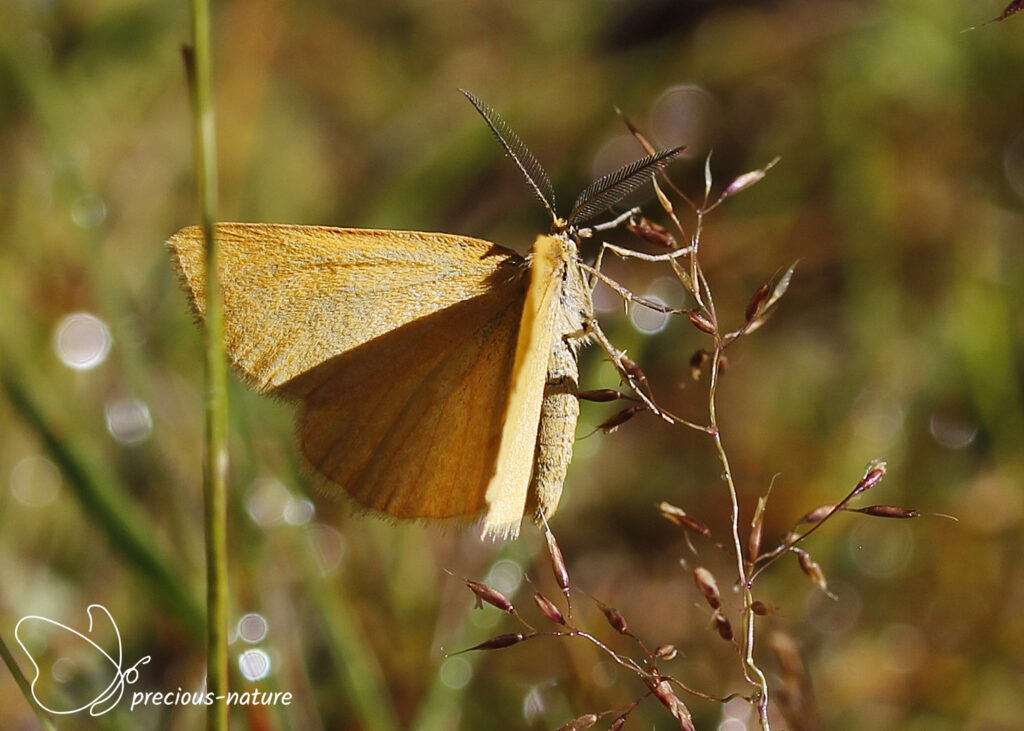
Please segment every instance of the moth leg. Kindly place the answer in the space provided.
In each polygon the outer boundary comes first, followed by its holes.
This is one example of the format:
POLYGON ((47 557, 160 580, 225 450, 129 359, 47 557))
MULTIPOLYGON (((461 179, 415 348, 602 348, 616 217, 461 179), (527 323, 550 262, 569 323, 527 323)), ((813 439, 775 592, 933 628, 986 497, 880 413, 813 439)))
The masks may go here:
POLYGON ((631 220, 640 215, 641 211, 641 207, 634 207, 609 221, 581 229, 576 234, 582 238, 590 237, 593 232, 613 229, 625 222, 631 220))
POLYGON ((672 308, 655 301, 634 294, 625 287, 601 272, 597 268, 582 263, 578 265, 595 278, 594 285, 598 279, 618 294, 628 303, 635 303, 661 313, 670 314, 684 314, 684 310, 677 308, 672 308))
MULTIPOLYGON (((648 262, 669 262, 676 266, 676 260, 694 253, 694 246, 689 246, 677 249, 670 252, 658 254, 649 254, 622 247, 602 241, 593 268, 596 272, 600 272, 606 252, 610 252, 624 259, 630 258, 648 262)), ((633 214, 634 210, 627 213, 633 214)), ((617 220, 613 223, 621 221, 617 220)))
POLYGON ((599 257, 607 250, 623 258, 632 258, 650 262, 666 262, 686 256, 693 253, 694 248, 691 246, 675 249, 670 252, 659 254, 649 254, 614 245, 606 242, 602 242, 599 257))

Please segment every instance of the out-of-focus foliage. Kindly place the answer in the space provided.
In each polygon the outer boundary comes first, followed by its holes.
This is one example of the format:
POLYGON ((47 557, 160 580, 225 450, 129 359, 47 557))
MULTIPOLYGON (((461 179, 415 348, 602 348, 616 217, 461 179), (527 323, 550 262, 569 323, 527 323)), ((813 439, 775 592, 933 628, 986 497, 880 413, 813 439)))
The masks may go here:
MULTIPOLYGON (((614 111, 618 107, 663 146, 686 143, 693 156, 669 172, 686 191, 700 193, 706 154, 718 185, 781 156, 765 179, 711 215, 702 242, 719 315, 740 326, 748 297, 781 266, 801 262, 773 320, 730 352, 719 417, 748 515, 774 478, 764 534, 767 546, 809 509, 845 496, 875 456, 889 460, 889 475, 871 499, 959 517, 896 521, 841 515, 806 544, 840 599, 831 602, 787 559, 769 571, 758 595, 779 610, 761 622, 764 665, 779 676, 766 638, 774 626, 795 637, 810 671, 823 729, 1014 729, 1023 717, 1024 583, 1023 319, 1024 243, 1024 25, 1018 17, 961 34, 1003 10, 1000 3, 917 0, 707 2, 668 0, 329 3, 234 0, 215 4, 215 87, 221 170, 221 219, 458 231, 524 250, 548 221, 458 88, 467 88, 499 110, 547 167, 564 207, 593 177, 642 154, 614 111)), ((0 330, 4 393, 0 408, 0 633, 26 672, 31 669, 12 636, 18 618, 35 613, 83 629, 93 601, 110 608, 124 639, 125 665, 153 656, 108 721, 130 728, 195 728, 203 709, 183 706, 128 708, 131 692, 200 689, 202 682, 201 360, 200 339, 161 242, 194 219, 189 116, 179 50, 189 33, 184 3, 4 1, 0 11, 0 330)), ((232 643, 233 655, 262 648, 271 660, 269 677, 237 685, 293 692, 293 704, 237 712, 237 728, 553 728, 583 713, 624 705, 644 690, 581 642, 551 639, 445 660, 445 653, 512 629, 491 606, 477 611, 457 575, 484 578, 507 589, 525 575, 554 596, 540 538, 532 531, 511 547, 481 544, 472 532, 389 524, 348 514, 308 516, 309 481, 297 463, 288 408, 236 387, 232 394, 233 492, 231 575, 234 617, 257 613, 268 623, 265 637, 232 643)), ((709 439, 642 414, 612 434, 581 439, 554 527, 578 585, 618 609, 651 645, 673 642, 681 654, 662 669, 712 694, 743 690, 734 653, 713 632, 687 569, 698 559, 654 505, 666 499, 728 535, 728 502, 709 439)), ((707 388, 690 380, 688 360, 703 336, 683 319, 645 335, 603 294, 607 332, 641 364, 666 407, 701 421, 707 388)), ((673 301, 681 291, 666 268, 616 261, 610 271, 633 291, 673 301)), ((31 728, 33 714, 7 671, 0 673, 0 728, 31 728)), ((618 381, 598 351, 584 357, 583 388, 615 387, 618 381)), ((698 728, 716 728, 736 707, 692 700, 698 728)), ((673 728, 662 706, 647 700, 630 723, 637 728, 673 728)), ((693 541, 729 598, 729 564, 722 554, 693 541)), ((618 407, 584 403, 581 436, 618 407)), ((579 595, 576 608, 601 632, 601 611, 579 595)))

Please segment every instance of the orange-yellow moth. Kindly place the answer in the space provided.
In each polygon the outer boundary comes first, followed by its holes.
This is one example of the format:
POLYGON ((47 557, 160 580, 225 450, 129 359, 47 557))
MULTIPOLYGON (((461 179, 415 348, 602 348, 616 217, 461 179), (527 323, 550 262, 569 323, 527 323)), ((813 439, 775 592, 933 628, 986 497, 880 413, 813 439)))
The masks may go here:
MULTIPOLYGON (((586 339, 593 316, 590 281, 577 256, 577 224, 607 209, 665 165, 679 150, 654 154, 595 182, 581 196, 568 220, 556 217, 551 183, 531 153, 493 110, 467 93, 553 217, 553 233, 537 237, 527 258, 487 241, 450 234, 250 223, 217 224, 227 353, 254 388, 300 402, 297 432, 304 457, 332 491, 339 486, 365 508, 399 518, 472 518, 483 513, 483 536, 515 537, 524 514, 540 522, 554 514, 571 457, 577 416, 577 351, 586 339)), ((189 226, 168 241, 196 311, 205 317, 205 256, 202 229, 189 226)))

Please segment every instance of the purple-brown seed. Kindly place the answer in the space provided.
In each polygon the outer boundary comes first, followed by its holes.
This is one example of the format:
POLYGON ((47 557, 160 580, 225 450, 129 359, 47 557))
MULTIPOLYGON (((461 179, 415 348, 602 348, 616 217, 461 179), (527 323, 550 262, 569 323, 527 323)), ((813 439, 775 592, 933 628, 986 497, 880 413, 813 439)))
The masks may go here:
POLYGON ((768 170, 776 164, 777 158, 764 168, 748 172, 740 175, 730 182, 720 197, 725 198, 736 194, 752 186, 764 178, 768 170))
POLYGON ((748 539, 748 556, 750 561, 754 562, 759 558, 763 532, 764 518, 767 500, 766 497, 760 497, 757 506, 751 525, 751 530, 748 539))
POLYGON ((646 385, 647 381, 646 375, 640 367, 626 354, 622 353, 619 357, 619 361, 621 366, 629 376, 639 383, 646 385))
POLYGON ((675 239, 669 231, 663 226, 646 218, 640 218, 635 222, 631 222, 626 226, 630 232, 646 241, 662 248, 673 249, 677 248, 675 239))
POLYGON ((566 562, 553 533, 549 530, 545 530, 545 536, 550 556, 552 563, 553 573, 560 588, 566 593, 570 586, 570 580, 566 562))
POLYGON ((500 592, 485 584, 471 580, 465 579, 464 582, 479 599, 500 609, 514 614, 515 609, 511 601, 500 592))
POLYGON ((762 307, 768 298, 771 291, 770 283, 765 283, 758 288, 749 301, 745 313, 745 321, 748 323, 754 320, 758 315, 762 314, 762 307))
POLYGON ((607 433, 613 433, 616 429, 639 413, 646 410, 647 407, 643 404, 636 404, 621 410, 604 421, 597 428, 607 433))
POLYGON ((874 505, 852 510, 856 512, 878 517, 905 519, 920 517, 920 512, 913 509, 908 509, 890 505, 874 505))
POLYGON ((800 521, 801 524, 808 523, 817 523, 829 516, 836 508, 836 504, 825 504, 814 509, 806 514, 800 521))
POLYGON ((663 644, 654 650, 654 656, 660 659, 670 660, 675 658, 678 653, 677 648, 671 644, 663 644))
POLYGON ((680 722, 682 731, 695 731, 692 721, 692 717, 686 706, 673 690, 669 680, 657 675, 645 679, 646 683, 652 692, 665 707, 669 709, 672 714, 680 722))
POLYGON ((629 634, 628 624, 622 614, 616 608, 601 604, 600 607, 604 615, 612 628, 622 634, 629 634))
POLYGON ((507 633, 498 635, 475 646, 471 647, 464 651, 499 649, 514 645, 532 635, 525 635, 522 633, 507 633))
POLYGON ((802 571, 824 592, 830 596, 834 596, 828 590, 825 576, 819 564, 813 560, 807 552, 797 547, 790 549, 797 554, 799 564, 802 571))
POLYGON ((595 725, 601 717, 598 714, 588 713, 577 718, 565 725, 559 727, 558 731, 582 731, 595 725))
POLYGON ((534 597, 535 602, 542 613, 550 620, 558 624, 565 625, 564 617, 556 605, 549 599, 539 592, 535 592, 534 597))
POLYGON ((720 593, 715 579, 709 570, 703 567, 697 567, 693 572, 693 576, 698 589, 712 608, 717 610, 721 605, 720 593))
POLYGON ((716 609, 712 616, 712 622, 717 632, 725 640, 730 642, 734 636, 730 621, 720 612, 722 611, 716 609))
POLYGON ((704 315, 696 310, 689 309, 684 311, 691 323, 698 329, 708 334, 714 335, 716 331, 715 325, 704 315))
POLYGON ((879 484, 884 477, 887 471, 887 462, 879 460, 873 463, 865 475, 854 489, 853 494, 859 494, 872 488, 879 484))
POLYGON ((664 517, 678 525, 695 531, 708 538, 713 540, 713 536, 709 528, 705 524, 689 515, 680 508, 664 501, 657 506, 664 517))

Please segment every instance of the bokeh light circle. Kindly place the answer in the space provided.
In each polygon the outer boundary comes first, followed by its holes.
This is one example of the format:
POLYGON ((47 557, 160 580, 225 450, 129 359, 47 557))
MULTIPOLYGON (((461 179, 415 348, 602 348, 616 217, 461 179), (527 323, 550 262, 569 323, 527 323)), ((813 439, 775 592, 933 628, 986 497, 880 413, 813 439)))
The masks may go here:
POLYGON ((102 320, 89 313, 74 313, 62 319, 57 325, 54 331, 54 349, 59 359, 68 367, 79 370, 91 369, 101 364, 110 352, 112 341, 110 330, 102 320))

